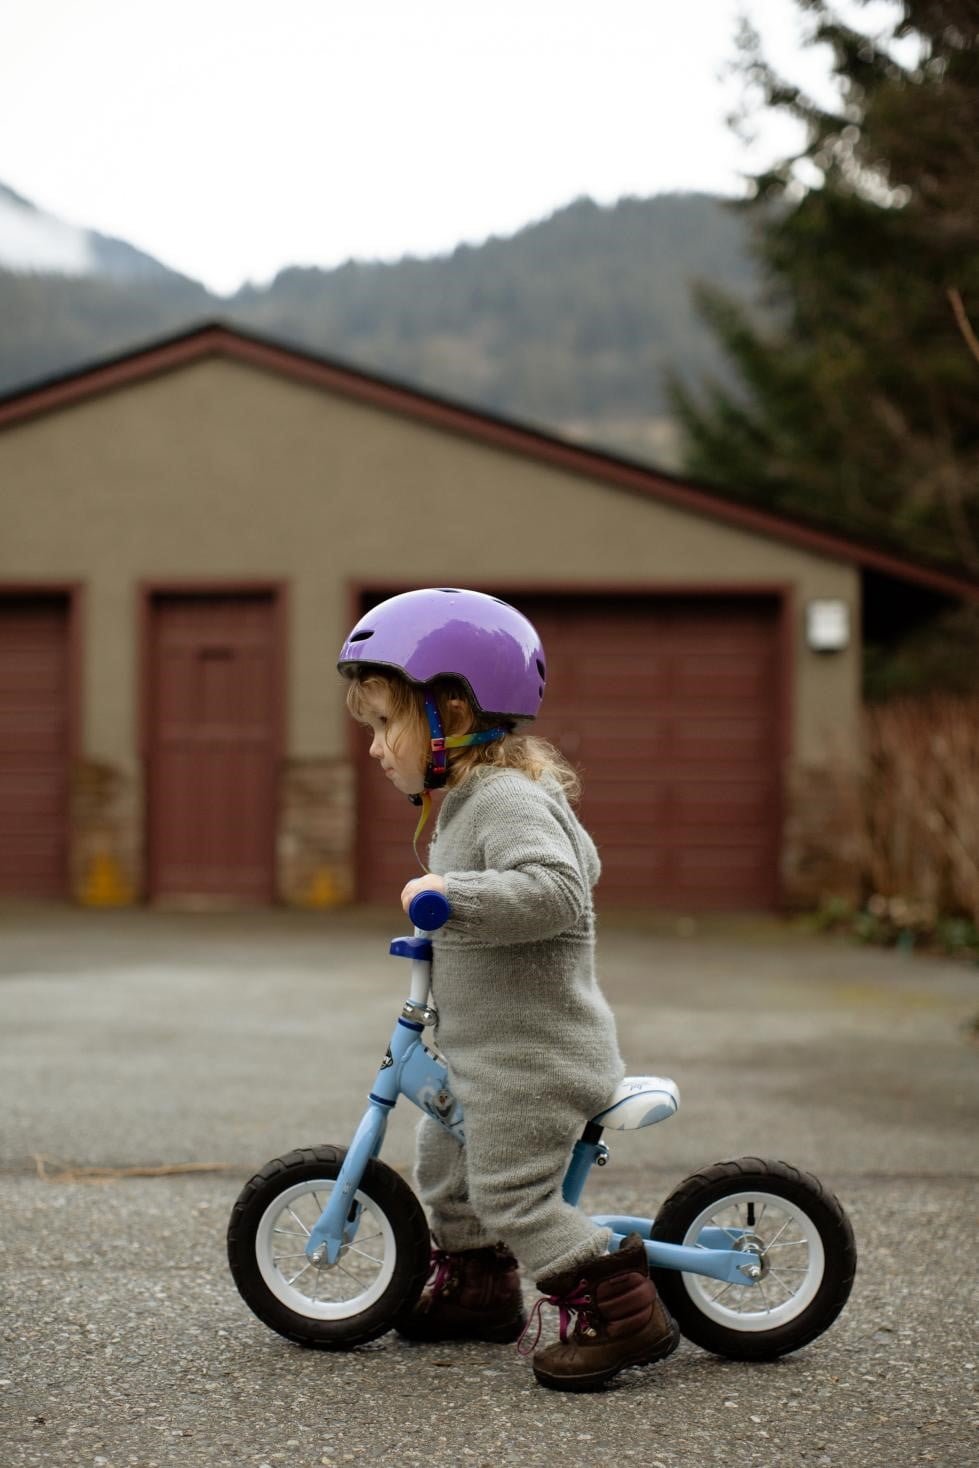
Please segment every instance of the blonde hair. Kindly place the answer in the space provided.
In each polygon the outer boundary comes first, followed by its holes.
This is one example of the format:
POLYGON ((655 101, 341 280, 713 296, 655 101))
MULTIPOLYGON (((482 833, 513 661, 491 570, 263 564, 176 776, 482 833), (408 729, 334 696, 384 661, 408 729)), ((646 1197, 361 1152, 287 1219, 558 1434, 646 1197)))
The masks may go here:
POLYGON ((554 745, 536 735, 514 733, 512 721, 496 719, 478 713, 464 684, 455 678, 437 679, 426 691, 412 684, 395 671, 369 665, 355 669, 345 698, 348 709, 358 722, 366 722, 365 695, 382 690, 389 695, 391 719, 404 724, 404 733, 417 742, 420 758, 424 765, 431 737, 424 702, 425 691, 434 695, 446 736, 502 727, 508 729, 504 737, 484 745, 467 746, 447 751, 447 785, 450 789, 477 767, 515 770, 538 782, 547 776, 555 780, 570 801, 578 800, 582 786, 577 772, 554 745))

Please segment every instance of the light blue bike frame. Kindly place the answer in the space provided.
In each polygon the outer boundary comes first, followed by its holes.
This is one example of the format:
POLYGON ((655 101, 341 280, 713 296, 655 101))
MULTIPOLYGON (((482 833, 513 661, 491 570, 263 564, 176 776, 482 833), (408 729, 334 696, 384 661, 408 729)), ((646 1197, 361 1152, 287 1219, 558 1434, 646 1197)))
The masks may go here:
MULTIPOLYGON (((367 1108, 353 1138, 327 1204, 306 1242, 305 1253, 319 1266, 336 1264, 344 1245, 351 1243, 356 1233, 361 1209, 355 1199, 368 1162, 380 1154, 390 1113, 402 1094, 464 1143, 464 1120, 461 1106, 450 1090, 446 1063, 422 1042, 424 1027, 436 1017, 429 1005, 431 946, 430 935, 416 928, 414 937, 394 940, 390 952, 411 960, 410 993, 394 1028, 389 1046, 370 1093, 367 1108)), ((617 1249, 630 1233, 640 1234, 651 1266, 698 1274, 749 1287, 756 1282, 749 1273, 760 1264, 756 1251, 740 1245, 743 1229, 704 1228, 692 1247, 651 1239, 655 1219, 599 1214, 592 1221, 612 1230, 611 1251, 617 1249)), ((591 1123, 575 1146, 563 1184, 563 1199, 577 1206, 592 1167, 605 1161, 609 1155, 598 1127, 591 1123)))

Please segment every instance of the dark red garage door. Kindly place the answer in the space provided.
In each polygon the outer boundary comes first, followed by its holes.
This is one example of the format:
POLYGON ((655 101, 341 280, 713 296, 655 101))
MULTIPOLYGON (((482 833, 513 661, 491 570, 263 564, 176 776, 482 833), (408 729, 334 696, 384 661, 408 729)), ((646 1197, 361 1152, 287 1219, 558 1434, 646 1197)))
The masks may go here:
POLYGON ((602 903, 689 909, 769 908, 776 903, 779 835, 779 729, 777 606, 774 600, 677 598, 568 607, 528 603, 525 609, 539 627, 549 654, 548 694, 538 726, 582 771, 585 786, 580 812, 599 847, 603 862, 602 903))
MULTIPOLYGON (((584 792, 579 812, 598 844, 603 862, 599 904, 684 910, 765 909, 778 902, 780 752, 778 606, 775 598, 724 598, 677 597, 593 599, 513 598, 540 629, 548 656, 548 691, 536 729, 560 747, 583 774, 584 792)), ((392 901, 413 869, 410 839, 414 816, 406 801, 376 777, 362 753, 360 779, 360 895, 369 900, 392 901)))
POLYGON ((156 898, 229 898, 247 901, 269 901, 274 893, 274 829, 279 693, 275 601, 268 595, 164 595, 152 600, 148 725, 149 783, 149 894, 156 898))
POLYGON ((59 897, 65 894, 67 883, 67 827, 69 726, 68 598, 0 598, 0 892, 9 895, 59 897))

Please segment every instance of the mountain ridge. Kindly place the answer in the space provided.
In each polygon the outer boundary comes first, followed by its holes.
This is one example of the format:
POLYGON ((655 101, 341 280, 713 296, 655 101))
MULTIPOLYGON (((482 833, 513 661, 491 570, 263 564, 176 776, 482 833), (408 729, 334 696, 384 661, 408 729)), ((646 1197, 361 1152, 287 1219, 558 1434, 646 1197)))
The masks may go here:
POLYGON ((691 305, 691 286, 705 279, 746 300, 758 297, 745 220, 728 202, 704 194, 670 194, 601 205, 583 197, 508 236, 492 236, 480 245, 461 244, 448 254, 389 262, 349 261, 335 267, 287 266, 266 286, 245 285, 231 297, 214 296, 199 283, 159 265, 140 274, 124 254, 87 274, 0 271, 0 393, 78 368, 214 318, 452 399, 670 467, 676 464, 676 440, 665 383, 671 373, 688 382, 722 377, 726 370, 712 338, 691 305))
POLYGON ((71 223, 43 209, 8 185, 0 182, 0 268, 15 274, 62 274, 72 276, 103 276, 118 279, 162 278, 179 275, 150 254, 117 237, 71 223))

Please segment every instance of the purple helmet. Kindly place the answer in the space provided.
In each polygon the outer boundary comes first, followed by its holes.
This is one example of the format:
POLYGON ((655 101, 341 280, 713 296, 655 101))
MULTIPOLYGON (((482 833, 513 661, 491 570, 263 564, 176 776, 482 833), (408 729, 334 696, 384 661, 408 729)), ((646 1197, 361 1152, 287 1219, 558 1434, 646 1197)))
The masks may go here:
POLYGON ((533 718, 539 709, 545 686, 544 654, 538 634, 530 622, 514 608, 496 597, 469 590, 434 588, 403 593, 382 602, 362 617, 348 636, 339 654, 338 669, 351 677, 359 664, 395 669, 416 685, 426 685, 440 676, 457 677, 467 685, 477 709, 485 715, 519 719, 533 718))

